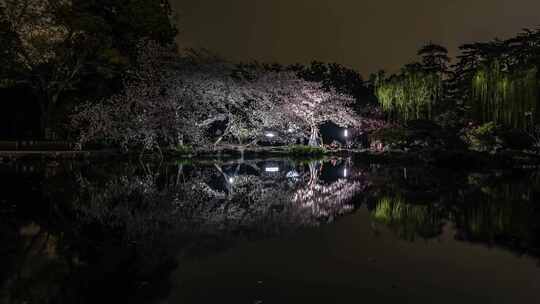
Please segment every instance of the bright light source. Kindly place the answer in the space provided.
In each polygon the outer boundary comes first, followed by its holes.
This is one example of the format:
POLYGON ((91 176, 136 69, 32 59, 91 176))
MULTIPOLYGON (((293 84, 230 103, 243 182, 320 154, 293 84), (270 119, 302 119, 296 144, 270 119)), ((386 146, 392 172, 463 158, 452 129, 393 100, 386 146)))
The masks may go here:
POLYGON ((265 136, 269 138, 271 138, 275 137, 275 134, 273 133, 266 133, 265 136))
POLYGON ((294 131, 294 129, 290 128, 288 130, 289 133, 293 133, 294 131))
POLYGON ((348 172, 346 168, 345 168, 343 172, 344 179, 345 178, 346 178, 348 174, 348 172))
POLYGON ((265 170, 267 172, 278 172, 280 171, 279 168, 280 167, 266 167, 265 170))
POLYGON ((348 137, 349 135, 349 134, 348 130, 344 130, 344 137, 348 137))
POLYGON ((228 180, 228 181, 230 184, 234 183, 234 178, 232 177, 231 176, 228 180))
POLYGON ((299 172, 293 171, 289 171, 286 175, 287 178, 297 178, 301 176, 297 173, 299 172))

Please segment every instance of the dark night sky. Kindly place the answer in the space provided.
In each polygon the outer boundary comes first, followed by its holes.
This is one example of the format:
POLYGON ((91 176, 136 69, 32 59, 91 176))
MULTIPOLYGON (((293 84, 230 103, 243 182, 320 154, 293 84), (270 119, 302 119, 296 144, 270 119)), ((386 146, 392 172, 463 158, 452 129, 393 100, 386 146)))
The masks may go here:
POLYGON ((393 70, 412 59, 418 47, 429 41, 444 44, 454 53, 458 45, 467 42, 488 40, 495 37, 507 38, 525 27, 535 27, 540 25, 540 0, 323 0, 172 0, 179 15, 181 35, 179 39, 181 46, 204 47, 230 60, 245 61, 252 59, 285 63, 308 62, 314 59, 329 62, 338 62, 358 69, 364 76, 381 68, 393 70))

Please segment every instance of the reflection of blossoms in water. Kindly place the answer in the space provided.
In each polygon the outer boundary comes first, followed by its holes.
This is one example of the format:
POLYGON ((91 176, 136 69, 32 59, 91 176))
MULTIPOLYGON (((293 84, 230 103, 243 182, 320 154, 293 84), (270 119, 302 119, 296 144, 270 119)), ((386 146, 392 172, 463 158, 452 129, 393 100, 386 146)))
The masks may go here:
MULTIPOLYGON (((94 223, 117 230, 124 230, 128 239, 133 240, 157 236, 156 232, 176 233, 191 232, 217 234, 242 231, 259 232, 263 234, 278 234, 284 231, 306 226, 314 226, 322 222, 332 221, 335 217, 350 212, 354 206, 349 202, 355 194, 366 189, 367 183, 359 179, 339 179, 331 183, 323 183, 319 181, 320 169, 316 166, 311 166, 307 172, 301 168, 268 175, 264 170, 248 174, 236 168, 234 175, 228 174, 219 166, 181 173, 182 177, 173 182, 163 183, 167 178, 157 173, 147 173, 139 175, 129 172, 110 180, 104 185, 93 184, 81 178, 82 191, 76 206, 81 222, 94 223), (290 177, 286 172, 295 171, 296 183, 291 183, 290 177)), ((249 169, 259 168, 256 164, 250 164, 249 169)))
POLYGON ((115 175, 109 176, 105 182, 81 177, 79 192, 73 206, 78 219, 74 228, 83 233, 89 229, 98 230, 98 235, 109 235, 129 247, 136 246, 138 255, 150 269, 154 269, 172 256, 203 256, 230 248, 242 240, 257 240, 289 233, 305 227, 311 227, 333 221, 339 216, 352 211, 353 206, 350 202, 354 195, 366 189, 367 181, 362 174, 350 175, 349 179, 340 178, 324 182, 319 178, 321 174, 320 166, 308 166, 289 163, 279 163, 282 170, 269 174, 262 163, 246 162, 203 166, 171 166, 154 170, 129 167, 114 171, 115 175), (298 172, 293 183, 286 172, 298 172))
POLYGON ((350 212, 354 209, 352 198, 357 194, 366 190, 368 186, 367 179, 361 174, 356 174, 348 179, 344 178, 340 178, 331 183, 325 183, 320 180, 320 176, 323 164, 319 162, 313 162, 309 164, 309 179, 306 184, 295 191, 292 197, 292 202, 299 205, 298 208, 309 209, 314 219, 331 221, 337 216, 350 212))
MULTIPOLYGON (((20 293, 20 299, 30 303, 36 299, 51 303, 64 298, 68 304, 77 302, 82 291, 85 295, 109 297, 107 291, 112 290, 132 302, 151 302, 145 296, 158 287, 169 286, 170 273, 177 267, 181 270, 191 258, 208 256, 235 246, 244 240, 255 240, 292 232, 296 229, 328 222, 358 206, 361 199, 371 212, 372 226, 378 236, 385 237, 390 233, 407 240, 432 239, 444 233, 444 242, 455 233, 455 240, 485 244, 498 250, 501 246, 518 254, 539 256, 539 211, 540 175, 508 176, 501 174, 449 175, 435 175, 425 169, 417 170, 379 166, 357 166, 342 162, 302 165, 280 162, 278 173, 274 161, 237 162, 193 166, 171 165, 158 168, 117 164, 93 164, 81 170, 71 168, 67 175, 59 167, 45 177, 40 195, 46 194, 46 213, 34 218, 36 211, 32 206, 32 222, 25 223, 17 213, 24 209, 14 207, 1 223, 8 248, 13 248, 14 256, 4 259, 5 278, 9 279, 3 289, 20 293), (446 181, 458 182, 443 188, 446 181)), ((351 231, 349 238, 358 239, 357 235, 367 231, 351 231)))
POLYGON ((308 209, 314 218, 332 217, 350 212, 354 207, 350 201, 354 195, 366 189, 367 185, 368 184, 357 181, 351 181, 345 179, 341 179, 329 185, 321 184, 311 185, 305 188, 298 189, 294 194, 292 198, 292 202, 298 205, 299 208, 308 209))
POLYGON ((158 175, 147 174, 142 176, 132 175, 124 175, 109 181, 104 185, 98 185, 85 180, 81 180, 81 193, 73 205, 81 223, 90 224, 95 224, 115 230, 123 230, 126 234, 126 238, 131 241, 148 237, 161 226, 175 221, 177 209, 179 204, 179 199, 176 193, 158 187, 157 181, 158 175))
POLYGON ((347 201, 357 193, 365 188, 362 183, 341 179, 329 185, 312 185, 308 188, 297 188, 289 184, 286 178, 277 178, 270 180, 266 180, 259 176, 251 175, 240 175, 235 178, 234 189, 227 197, 217 196, 209 202, 203 202, 190 211, 193 212, 185 217, 196 223, 204 230, 220 231, 247 228, 267 233, 273 232, 278 233, 284 229, 291 229, 295 227, 318 225, 320 222, 351 211, 354 207, 347 201), (308 197, 302 193, 311 193, 308 197))

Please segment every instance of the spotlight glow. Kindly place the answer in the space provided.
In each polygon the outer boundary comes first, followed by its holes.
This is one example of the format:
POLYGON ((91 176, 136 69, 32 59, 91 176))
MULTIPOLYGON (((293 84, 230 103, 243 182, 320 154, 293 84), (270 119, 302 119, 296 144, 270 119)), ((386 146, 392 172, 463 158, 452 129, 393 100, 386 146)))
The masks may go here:
POLYGON ((289 171, 286 175, 287 178, 290 178, 295 179, 300 177, 299 173, 295 171, 289 171))
POLYGON ((280 167, 266 167, 265 170, 265 172, 278 172, 280 171, 279 168, 280 167))

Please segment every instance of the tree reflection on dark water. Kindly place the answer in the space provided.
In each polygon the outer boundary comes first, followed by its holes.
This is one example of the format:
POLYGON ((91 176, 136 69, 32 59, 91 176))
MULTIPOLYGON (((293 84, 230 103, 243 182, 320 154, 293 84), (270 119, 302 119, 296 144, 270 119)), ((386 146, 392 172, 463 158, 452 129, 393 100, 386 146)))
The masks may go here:
MULTIPOLYGON (((233 161, 202 161, 195 163, 16 163, 0 166, 3 189, 0 199, 0 235, 3 242, 0 281, 0 303, 86 303, 112 301, 143 303, 158 302, 166 298, 178 287, 171 274, 194 263, 249 244, 291 237, 302 238, 305 232, 335 225, 342 217, 367 207, 372 234, 379 235, 381 230, 388 230, 404 242, 439 239, 451 228, 453 240, 471 245, 478 243, 497 250, 506 250, 522 256, 540 256, 540 208, 539 204, 540 176, 537 172, 522 171, 508 172, 454 172, 418 167, 402 167, 373 164, 354 164, 348 158, 319 161, 293 161, 282 159, 233 161)), ((345 235, 352 243, 357 236, 352 230, 345 235)), ((280 286, 284 291, 292 286, 280 286)), ((281 250, 293 250, 285 246, 281 250)))

